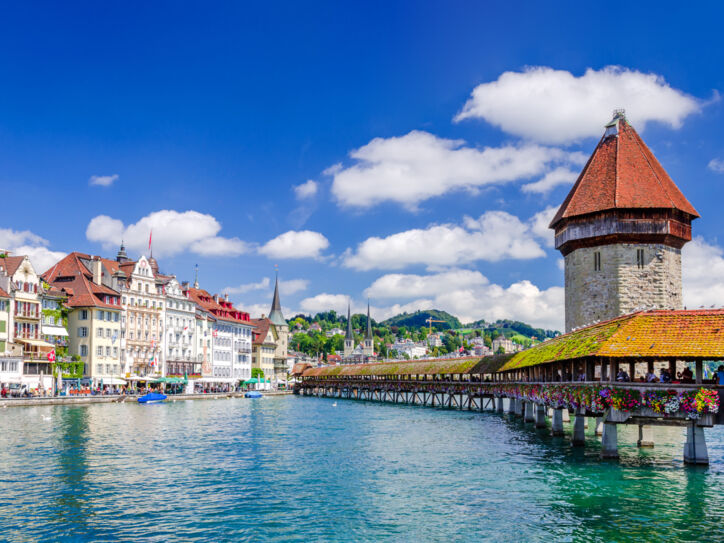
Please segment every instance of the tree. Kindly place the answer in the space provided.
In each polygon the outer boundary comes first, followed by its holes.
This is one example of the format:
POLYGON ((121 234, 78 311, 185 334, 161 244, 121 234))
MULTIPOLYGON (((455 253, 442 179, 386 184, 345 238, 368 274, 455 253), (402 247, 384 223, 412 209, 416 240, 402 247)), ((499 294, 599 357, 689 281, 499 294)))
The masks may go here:
POLYGON ((262 369, 260 368, 252 368, 251 375, 252 378, 256 378, 263 379, 264 377, 264 373, 262 369))

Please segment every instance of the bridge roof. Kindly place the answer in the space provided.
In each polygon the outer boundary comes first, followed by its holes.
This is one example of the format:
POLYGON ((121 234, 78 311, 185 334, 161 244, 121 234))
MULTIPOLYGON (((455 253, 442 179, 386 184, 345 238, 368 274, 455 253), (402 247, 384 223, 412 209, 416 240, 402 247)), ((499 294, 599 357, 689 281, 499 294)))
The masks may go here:
POLYGON ((477 358, 462 358, 388 362, 361 364, 350 364, 312 368, 304 371, 303 377, 368 376, 407 375, 473 374, 495 373, 513 355, 496 355, 491 357, 477 358))
POLYGON ((724 359, 724 309, 710 310, 658 310, 638 312, 576 330, 549 340, 514 355, 499 371, 503 371, 562 361, 568 361, 592 357, 642 359, 715 360, 724 359))

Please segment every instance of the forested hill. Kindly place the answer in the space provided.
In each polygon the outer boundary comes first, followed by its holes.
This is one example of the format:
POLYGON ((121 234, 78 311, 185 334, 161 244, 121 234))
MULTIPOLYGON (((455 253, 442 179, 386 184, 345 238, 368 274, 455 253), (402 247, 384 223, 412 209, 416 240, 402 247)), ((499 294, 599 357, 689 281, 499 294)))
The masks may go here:
POLYGON ((458 318, 444 311, 438 310, 427 310, 423 311, 417 311, 413 313, 404 313, 390 318, 380 323, 382 325, 388 327, 400 327, 402 326, 412 328, 429 327, 428 319, 432 319, 432 328, 440 330, 455 329, 460 329, 462 325, 458 318), (435 321, 443 321, 441 322, 433 322, 435 321))

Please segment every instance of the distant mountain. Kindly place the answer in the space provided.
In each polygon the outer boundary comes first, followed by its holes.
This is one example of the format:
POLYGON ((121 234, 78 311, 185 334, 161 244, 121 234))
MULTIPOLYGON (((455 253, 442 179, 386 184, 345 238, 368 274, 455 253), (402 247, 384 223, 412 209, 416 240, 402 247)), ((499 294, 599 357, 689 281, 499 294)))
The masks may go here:
POLYGON ((434 320, 443 322, 432 322, 432 328, 440 330, 453 329, 457 329, 463 327, 458 318, 444 311, 434 310, 417 311, 411 314, 406 312, 383 321, 380 324, 387 327, 397 326, 398 327, 404 326, 410 328, 417 328, 428 327, 427 319, 431 318, 434 320))

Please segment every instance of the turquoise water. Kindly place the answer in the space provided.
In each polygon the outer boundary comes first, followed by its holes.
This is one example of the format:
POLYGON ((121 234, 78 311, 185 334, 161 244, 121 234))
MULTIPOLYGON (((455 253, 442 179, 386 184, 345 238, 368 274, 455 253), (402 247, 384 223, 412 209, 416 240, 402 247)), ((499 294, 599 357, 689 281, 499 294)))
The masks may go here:
POLYGON ((621 461, 601 462, 598 458, 599 445, 590 427, 586 450, 570 448, 564 440, 503 415, 337 400, 292 397, 251 400, 183 401, 158 405, 110 404, 70 407, 0 408, 0 541, 253 541, 366 540, 425 541, 724 541, 724 428, 706 430, 712 464, 709 468, 684 467, 681 461, 683 430, 656 428, 657 448, 648 451, 636 450, 633 429, 620 431, 621 461))

